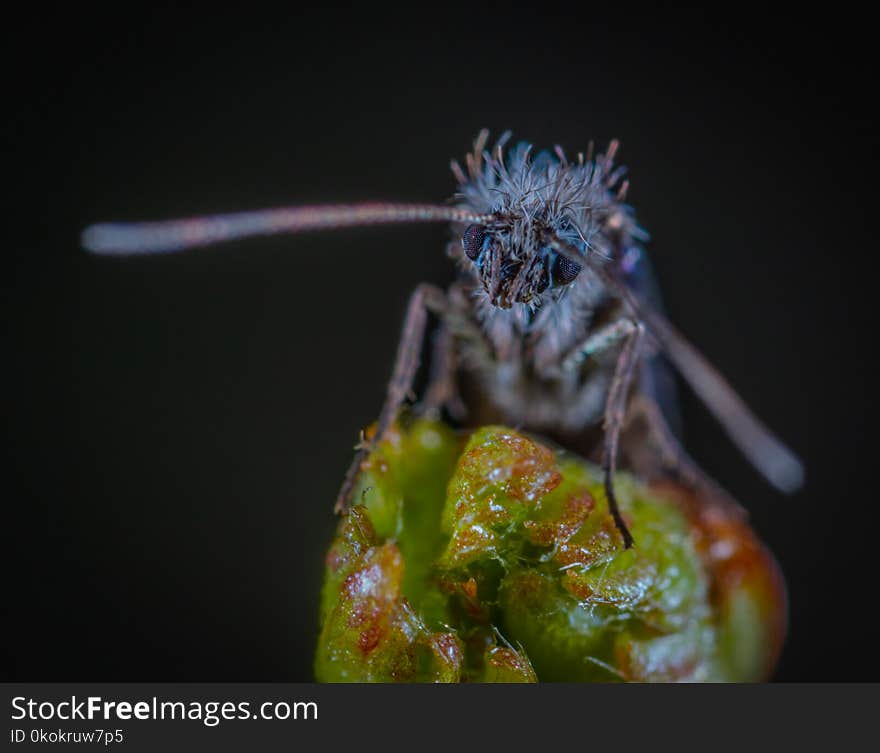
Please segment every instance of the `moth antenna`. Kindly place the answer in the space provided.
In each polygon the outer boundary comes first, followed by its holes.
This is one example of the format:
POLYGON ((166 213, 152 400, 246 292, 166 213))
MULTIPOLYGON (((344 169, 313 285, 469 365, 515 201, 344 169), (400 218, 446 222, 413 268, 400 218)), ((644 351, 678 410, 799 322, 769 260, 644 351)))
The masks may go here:
POLYGON ((293 207, 153 222, 121 223, 101 223, 86 228, 81 239, 83 248, 95 254, 122 256, 173 252, 255 236, 323 230, 372 225, 439 222, 484 223, 492 220, 494 215, 480 214, 450 206, 423 204, 404 204, 378 202, 370 203, 293 207))
POLYGON ((792 494, 804 484, 804 467, 799 458, 787 447, 759 420, 733 388, 710 362, 663 317, 658 312, 642 307, 642 314, 649 329, 657 338, 666 354, 704 404, 720 423, 739 450, 770 484, 783 493, 792 494))
POLYGON ((804 467, 799 458, 778 439, 756 416, 716 368, 669 322, 658 312, 638 299, 633 291, 592 254, 588 254, 567 243, 551 232, 547 236, 547 242, 554 250, 579 264, 585 264, 601 278, 603 282, 616 292, 657 341, 665 353, 707 408, 717 419, 732 441, 755 468, 777 489, 788 494, 796 492, 804 482, 804 467))

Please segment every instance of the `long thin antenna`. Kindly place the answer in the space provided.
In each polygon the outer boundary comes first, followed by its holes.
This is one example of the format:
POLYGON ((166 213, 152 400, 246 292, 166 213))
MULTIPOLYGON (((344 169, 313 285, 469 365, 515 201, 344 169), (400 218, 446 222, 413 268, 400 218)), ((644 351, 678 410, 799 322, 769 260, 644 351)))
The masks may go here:
POLYGON ((494 215, 478 214, 452 206, 374 202, 370 203, 292 207, 155 222, 121 223, 100 223, 86 228, 81 237, 82 247, 95 254, 121 256, 177 252, 185 249, 210 245, 248 237, 370 225, 401 223, 457 222, 482 223, 493 219, 494 215))
POLYGON ((577 263, 585 263, 612 289, 621 297, 636 317, 640 319, 687 382, 724 429, 732 441, 755 468, 778 490, 789 494, 798 490, 803 485, 804 471, 802 462, 759 420, 733 388, 718 371, 666 318, 645 303, 596 256, 584 253, 550 233, 547 242, 558 252, 577 263))

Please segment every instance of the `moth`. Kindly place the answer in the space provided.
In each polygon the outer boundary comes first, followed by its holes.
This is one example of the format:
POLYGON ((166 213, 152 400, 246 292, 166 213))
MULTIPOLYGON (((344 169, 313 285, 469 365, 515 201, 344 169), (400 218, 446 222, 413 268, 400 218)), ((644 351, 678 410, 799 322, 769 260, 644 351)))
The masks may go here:
POLYGON ((411 295, 385 399, 373 434, 361 442, 338 495, 336 511, 345 511, 364 459, 387 432, 413 390, 431 313, 437 320, 427 386, 417 410, 432 415, 445 409, 456 419, 473 425, 494 419, 555 438, 562 446, 601 459, 607 505, 626 548, 635 542, 620 512, 612 481, 617 468, 624 464, 645 480, 671 476, 717 501, 737 507, 717 483, 700 470, 679 444, 661 404, 667 364, 674 366, 724 428, 733 442, 774 487, 789 494, 802 484, 803 464, 760 422, 715 368, 668 322, 653 303, 644 270, 644 234, 626 200, 625 168, 615 165, 618 142, 612 141, 604 153, 582 152, 570 161, 561 147, 535 154, 527 142, 508 149, 509 132, 488 150, 488 131, 482 130, 462 165, 450 163, 458 188, 448 204, 367 203, 293 207, 159 222, 96 224, 83 231, 82 246, 95 254, 134 255, 173 252, 252 236, 398 223, 451 223, 452 237, 446 252, 458 264, 458 278, 447 291, 428 283, 420 284, 411 295))

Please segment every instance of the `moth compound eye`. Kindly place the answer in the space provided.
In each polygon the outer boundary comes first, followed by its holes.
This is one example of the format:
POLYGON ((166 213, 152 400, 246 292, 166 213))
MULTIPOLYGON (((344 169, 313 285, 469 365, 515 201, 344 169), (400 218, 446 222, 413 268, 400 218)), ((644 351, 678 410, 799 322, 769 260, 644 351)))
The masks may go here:
POLYGON ((482 251, 487 235, 486 228, 481 225, 474 224, 469 226, 465 231, 462 238, 462 245, 465 253, 470 260, 476 261, 482 251))
POLYGON ((583 267, 562 255, 558 255, 553 262, 551 273, 552 277, 553 283, 557 285, 565 285, 571 283, 577 276, 583 267))

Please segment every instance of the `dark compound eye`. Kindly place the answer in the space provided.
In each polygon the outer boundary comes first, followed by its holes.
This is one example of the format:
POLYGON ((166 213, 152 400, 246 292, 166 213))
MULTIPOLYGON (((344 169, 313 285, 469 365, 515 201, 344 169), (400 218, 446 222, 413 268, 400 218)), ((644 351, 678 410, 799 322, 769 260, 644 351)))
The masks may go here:
POLYGON ((577 276, 583 267, 562 255, 557 255, 553 262, 551 273, 554 285, 565 285, 571 283, 577 276))
POLYGON ((469 259, 476 261, 482 251, 487 234, 485 226, 475 224, 468 226, 463 235, 462 244, 465 253, 469 259))

